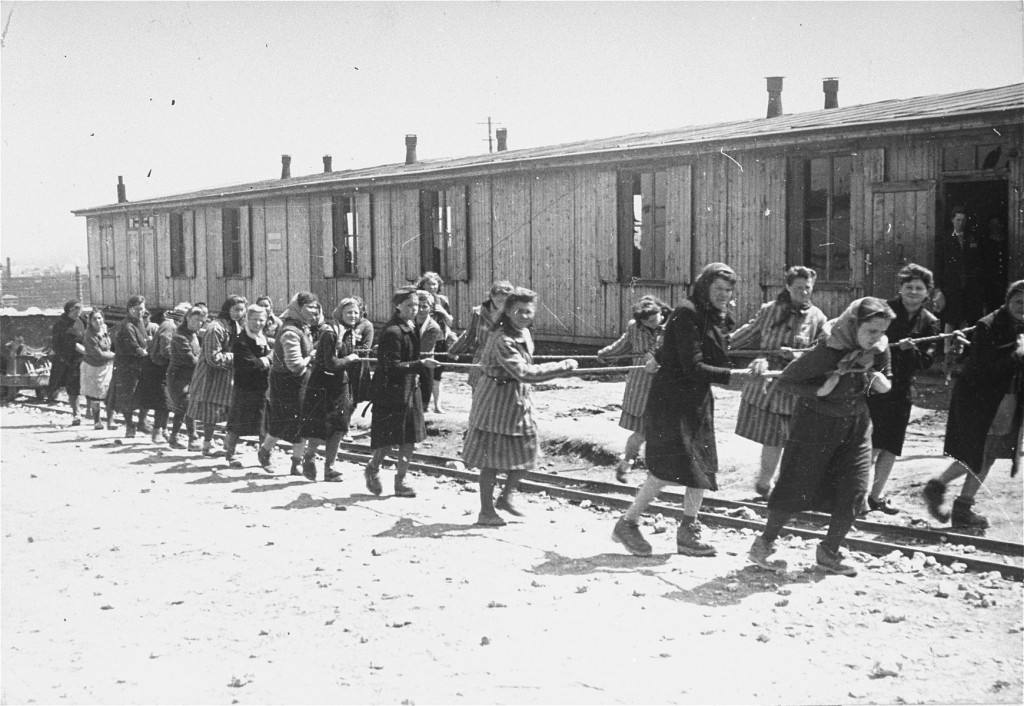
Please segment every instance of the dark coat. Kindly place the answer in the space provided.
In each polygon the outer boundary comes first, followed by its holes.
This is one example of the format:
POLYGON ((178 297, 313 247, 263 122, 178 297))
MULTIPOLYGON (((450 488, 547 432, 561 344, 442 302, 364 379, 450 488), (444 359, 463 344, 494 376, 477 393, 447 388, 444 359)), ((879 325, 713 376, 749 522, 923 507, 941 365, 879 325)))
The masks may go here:
POLYGON ((713 309, 698 308, 689 300, 685 300, 672 314, 666 324, 662 347, 655 355, 660 367, 654 378, 644 417, 647 444, 646 464, 651 473, 659 479, 691 487, 717 490, 718 461, 713 420, 714 414, 714 399, 711 389, 711 383, 728 384, 731 375, 730 364, 726 352, 726 334, 733 324, 728 316, 722 321, 713 309))
POLYGON ((403 368, 396 367, 400 363, 418 361, 420 340, 416 329, 395 315, 388 322, 379 339, 376 369, 373 376, 373 413, 371 427, 371 447, 377 449, 399 444, 418 443, 426 437, 422 401, 418 386, 419 373, 425 368, 419 363, 403 368))
POLYGON ((259 436, 265 432, 265 422, 266 394, 269 384, 269 357, 271 350, 268 339, 267 344, 261 344, 251 337, 244 328, 232 341, 233 365, 232 373, 234 383, 232 401, 227 420, 227 429, 241 436, 259 436))
POLYGON ((1000 403, 1005 395, 1014 390, 1018 393, 1018 409, 1015 418, 1015 429, 1019 431, 1021 420, 1021 395, 1012 386, 1019 383, 1019 375, 1022 369, 1022 360, 1016 353, 1017 335, 1024 330, 1024 326, 1013 321, 1004 306, 977 321, 969 356, 962 373, 955 383, 950 404, 944 449, 945 454, 959 461, 976 473, 981 470, 986 438, 1000 403))
POLYGON ((347 433, 354 404, 352 392, 351 379, 358 376, 362 361, 346 362, 341 360, 355 351, 354 339, 355 331, 339 326, 326 326, 322 330, 317 346, 317 353, 312 365, 312 371, 304 394, 302 437, 326 440, 335 433, 347 433), (339 340, 339 329, 341 329, 341 340, 339 340))

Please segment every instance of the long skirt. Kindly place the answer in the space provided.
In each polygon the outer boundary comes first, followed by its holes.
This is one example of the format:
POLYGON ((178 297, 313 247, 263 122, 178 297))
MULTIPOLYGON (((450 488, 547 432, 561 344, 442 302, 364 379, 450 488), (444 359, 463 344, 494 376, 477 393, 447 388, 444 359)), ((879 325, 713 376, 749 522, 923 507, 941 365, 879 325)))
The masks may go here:
POLYGON ((270 374, 269 399, 266 416, 267 434, 291 443, 298 442, 302 437, 302 408, 305 386, 305 378, 286 372, 278 372, 272 370, 270 374))
POLYGON ((418 375, 405 375, 401 383, 377 385, 374 396, 373 415, 371 422, 371 448, 378 449, 396 445, 414 444, 423 440, 426 436, 422 400, 420 392, 418 375))
POLYGON ((310 379, 305 391, 302 410, 302 437, 326 440, 336 433, 344 434, 348 432, 351 416, 355 405, 346 374, 330 375, 314 372, 310 379))
POLYGON ((194 367, 190 366, 168 367, 165 388, 166 396, 166 403, 168 410, 173 413, 186 413, 188 406, 188 398, 191 381, 194 373, 194 367))
POLYGON ((241 437, 252 436, 262 436, 265 432, 265 420, 266 390, 246 390, 240 389, 236 386, 234 390, 233 402, 228 414, 226 428, 241 437))
POLYGON ((656 385, 652 388, 644 418, 646 447, 645 461, 650 473, 658 479, 675 484, 712 491, 718 490, 717 478, 718 461, 714 423, 714 398, 709 387, 698 390, 681 390, 675 385, 656 385))
POLYGON ((515 436, 481 430, 470 426, 465 435, 462 457, 464 462, 468 467, 479 468, 489 468, 499 470, 531 470, 535 468, 540 453, 536 434, 515 436))
POLYGON ((112 380, 108 393, 107 403, 109 407, 120 413, 128 415, 138 409, 137 388, 141 376, 142 366, 142 358, 114 358, 112 380))
POLYGON ((48 386, 48 391, 51 398, 63 386, 66 390, 69 398, 73 398, 81 394, 80 387, 80 360, 67 361, 59 357, 52 362, 48 386))
POLYGON ((166 382, 167 366, 154 364, 149 358, 143 361, 141 377, 136 392, 139 408, 160 411, 167 410, 166 399, 166 382))
POLYGON ((751 440, 766 446, 783 447, 788 439, 789 428, 791 421, 791 416, 777 413, 743 401, 740 405, 737 419, 736 434, 741 437, 751 440))
POLYGON ((769 499, 768 507, 786 512, 814 510, 825 512, 844 511, 856 514, 867 492, 871 463, 871 419, 866 409, 850 416, 832 417, 820 414, 814 400, 800 399, 797 404, 789 437, 781 461, 779 479, 769 499))
POLYGON ((81 383, 80 392, 92 401, 101 401, 106 399, 110 387, 113 370, 112 359, 99 366, 94 366, 85 362, 80 363, 80 379, 81 383))

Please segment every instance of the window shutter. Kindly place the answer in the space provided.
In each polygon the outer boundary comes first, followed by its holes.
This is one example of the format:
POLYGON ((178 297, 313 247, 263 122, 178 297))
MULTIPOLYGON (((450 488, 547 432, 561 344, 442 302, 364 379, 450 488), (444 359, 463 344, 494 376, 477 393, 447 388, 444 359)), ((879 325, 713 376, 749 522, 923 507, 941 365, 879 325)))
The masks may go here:
POLYGON ((356 272, 361 279, 371 279, 373 275, 373 235, 371 201, 371 193, 357 193, 354 198, 355 204, 355 214, 356 272))
POLYGON ((336 276, 334 268, 335 257, 334 259, 335 245, 333 231, 333 200, 329 195, 321 205, 321 242, 323 274, 324 278, 332 278, 336 276))
POLYGON ((185 275, 190 278, 195 278, 196 274, 195 241, 195 211, 187 211, 182 214, 182 222, 185 268, 185 275))
POLYGON ((396 204, 399 209, 397 221, 399 225, 399 239, 401 244, 402 268, 404 278, 408 281, 413 282, 419 279, 422 241, 421 230, 421 213, 420 194, 419 190, 411 190, 398 191, 398 198, 393 199, 393 209, 396 204))
POLYGON ((240 269, 239 276, 243 278, 252 278, 252 269, 250 221, 250 209, 249 205, 244 205, 238 208, 239 228, 239 239, 240 261, 241 265, 240 269))
POLYGON ((456 185, 449 189, 447 201, 451 211, 451 241, 448 245, 448 276, 450 280, 466 282, 469 278, 469 270, 468 253, 469 243, 467 201, 467 187, 463 185, 456 185))
POLYGON ((220 208, 207 208, 206 233, 208 240, 212 231, 213 249, 213 257, 215 261, 215 277, 219 279, 224 279, 224 249, 222 213, 220 208))
POLYGON ((618 281, 617 261, 616 254, 618 250, 618 223, 616 215, 616 176, 614 172, 600 172, 596 178, 596 189, 595 198, 596 210, 595 225, 597 269, 599 281, 603 283, 610 283, 618 281))
POLYGON ((159 245, 158 258, 160 269, 165 279, 172 277, 172 266, 171 268, 172 250, 171 244, 172 236, 170 226, 170 214, 166 213, 156 215, 156 224, 157 240, 159 245))
POLYGON ((692 206, 691 175, 691 164, 670 167, 664 172, 667 182, 665 211, 666 223, 664 250, 665 262, 665 282, 672 284, 689 284, 691 274, 692 206))

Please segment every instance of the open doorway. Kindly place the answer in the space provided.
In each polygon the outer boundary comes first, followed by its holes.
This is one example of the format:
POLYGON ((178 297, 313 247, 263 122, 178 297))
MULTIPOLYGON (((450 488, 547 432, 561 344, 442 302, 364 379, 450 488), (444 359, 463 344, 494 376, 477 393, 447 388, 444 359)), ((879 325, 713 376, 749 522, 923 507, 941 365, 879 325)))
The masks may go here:
POLYGON ((936 238, 948 236, 952 231, 953 209, 960 207, 965 208, 967 216, 966 236, 978 243, 980 253, 978 279, 982 287, 983 310, 987 314, 1002 305, 1008 283, 1008 242, 1007 235, 1008 213, 1008 185, 1005 179, 980 181, 946 182, 943 189, 943 211, 940 215, 936 238))

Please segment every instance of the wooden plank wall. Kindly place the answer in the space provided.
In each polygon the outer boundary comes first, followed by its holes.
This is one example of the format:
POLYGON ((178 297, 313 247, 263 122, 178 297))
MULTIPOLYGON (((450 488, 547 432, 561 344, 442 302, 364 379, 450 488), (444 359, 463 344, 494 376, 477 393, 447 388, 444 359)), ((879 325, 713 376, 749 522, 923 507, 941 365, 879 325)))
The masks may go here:
POLYGON ((537 292, 539 301, 534 327, 536 334, 562 337, 582 335, 582 331, 577 331, 577 316, 575 294, 575 239, 573 219, 575 211, 575 181, 573 172, 562 171, 535 176, 531 189, 529 235, 531 254, 528 264, 530 270, 528 287, 537 292))
MULTIPOLYGON (((1009 159, 1008 218, 1008 227, 1007 232, 1009 249, 1008 280, 1012 282, 1024 277, 1024 149, 1019 149, 1017 157, 1009 159)), ((1023 131, 1019 129, 1014 131, 1016 135, 1016 144, 1024 143, 1023 131)))
POLYGON ((102 262, 100 221, 99 217, 87 217, 86 221, 89 282, 93 301, 98 304, 107 302, 104 296, 101 269, 102 262))
POLYGON ((510 174, 492 178, 492 197, 493 219, 491 251, 493 267, 493 278, 511 281, 513 285, 531 287, 531 240, 530 236, 531 220, 531 194, 534 178, 528 175, 510 174))
POLYGON ((263 205, 264 225, 265 230, 264 239, 267 243, 274 235, 274 242, 280 244, 280 249, 267 249, 265 262, 266 276, 266 292, 273 300, 279 311, 283 310, 293 294, 292 288, 288 280, 288 263, 289 241, 287 227, 287 203, 284 198, 266 200, 263 205))

